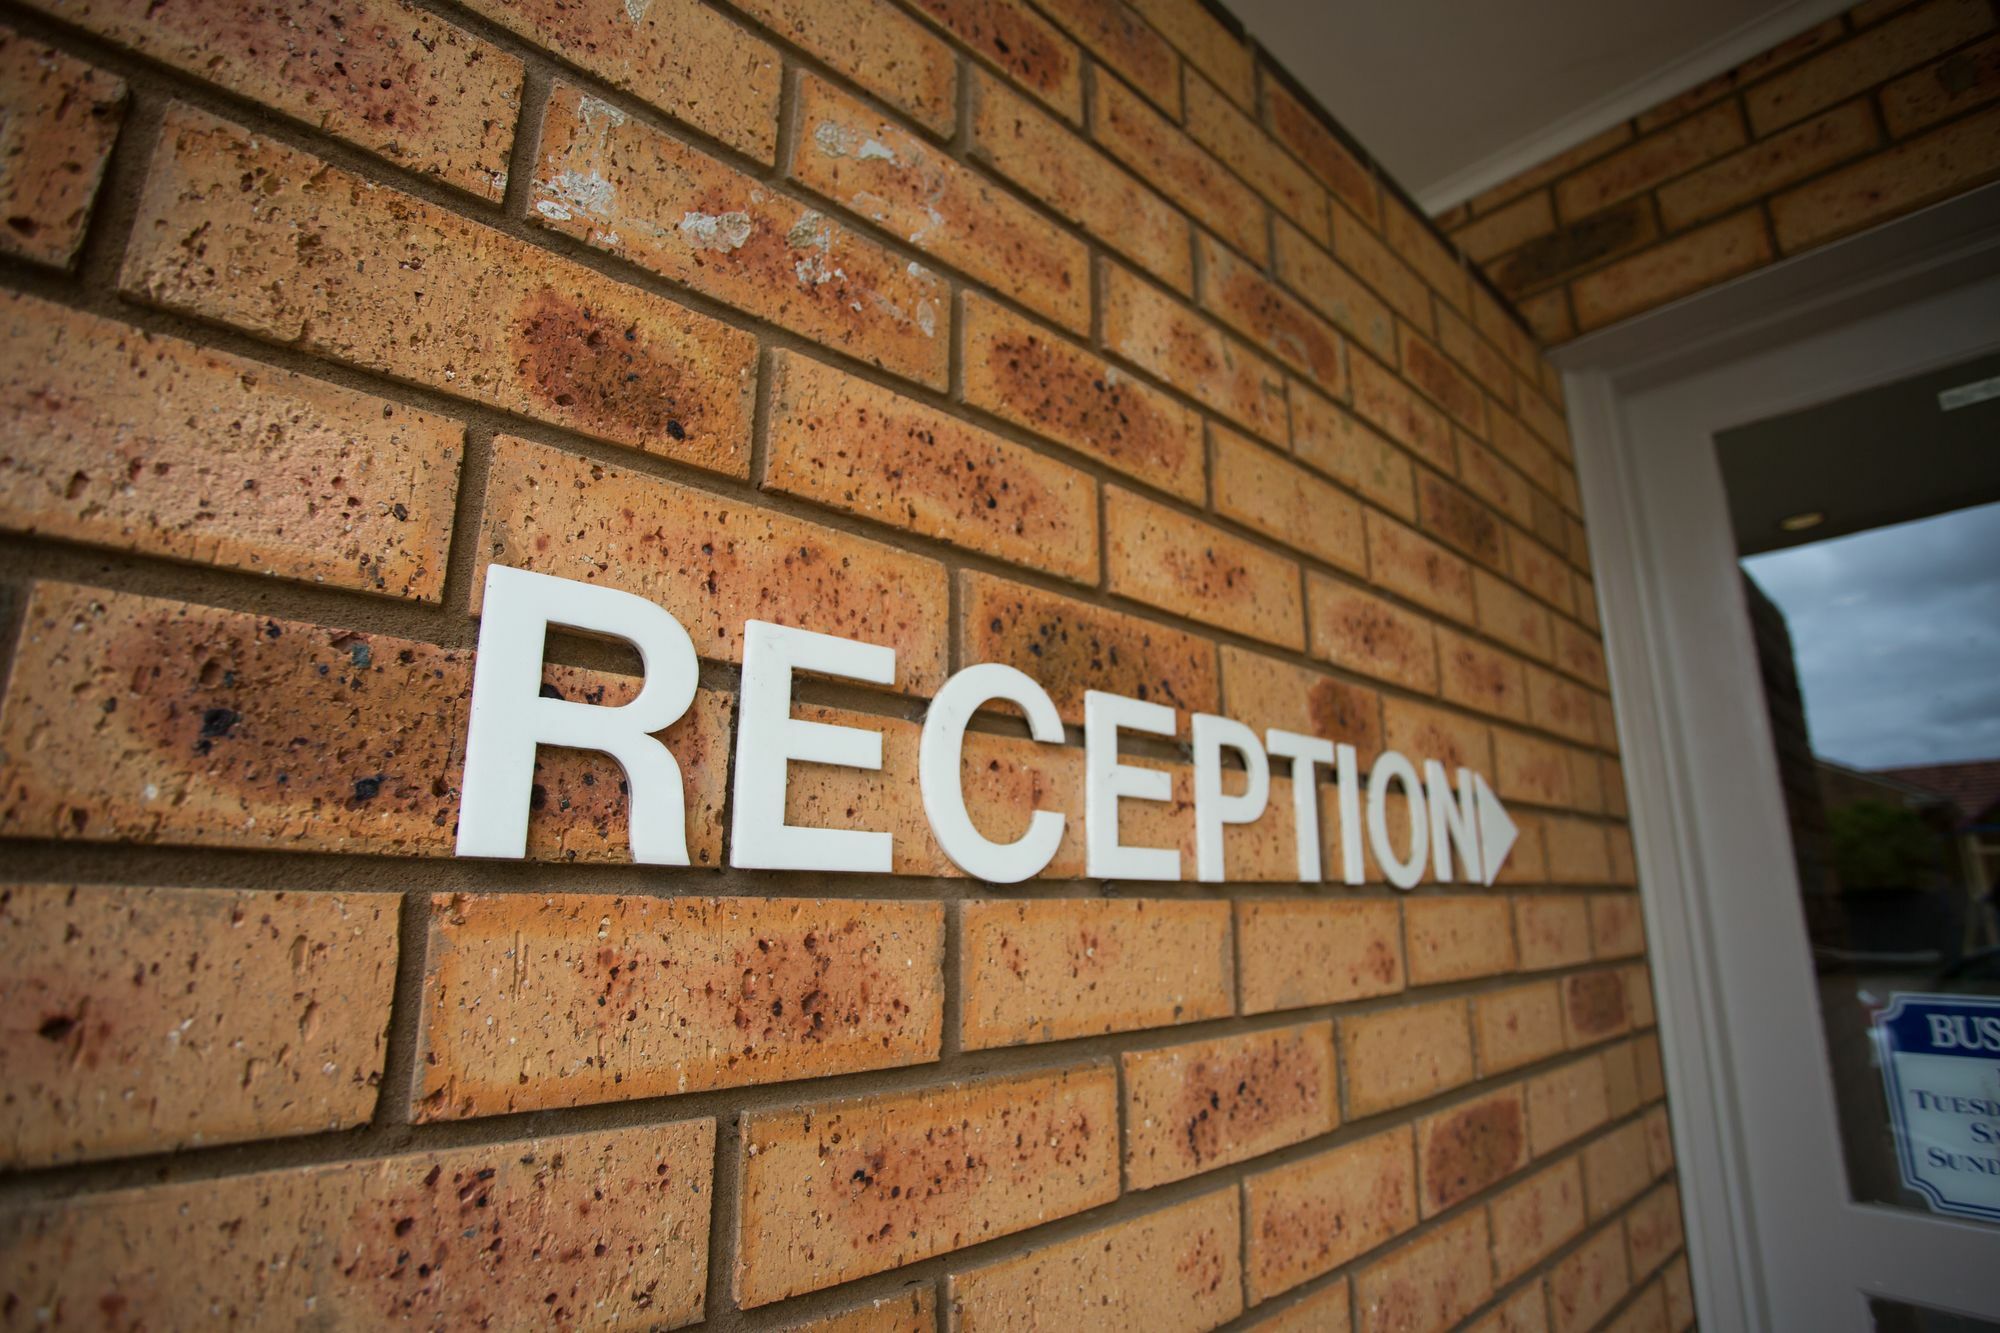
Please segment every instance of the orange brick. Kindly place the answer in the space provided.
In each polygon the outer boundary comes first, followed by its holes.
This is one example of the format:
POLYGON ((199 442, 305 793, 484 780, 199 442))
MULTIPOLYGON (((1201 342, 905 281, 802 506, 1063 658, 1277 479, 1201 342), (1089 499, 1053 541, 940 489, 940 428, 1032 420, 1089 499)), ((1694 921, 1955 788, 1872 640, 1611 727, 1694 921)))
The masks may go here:
POLYGON ((1074 330, 1087 329, 1090 317, 1088 258, 1083 243, 958 161, 815 76, 805 74, 799 83, 799 135, 786 168, 790 178, 895 234, 917 248, 1074 330))
POLYGON ((1590 1221, 1596 1222, 1635 1198, 1650 1182, 1652 1176, 1643 1124, 1631 1122, 1593 1141, 1581 1152, 1590 1221))
POLYGON ((1593 895, 1589 900, 1594 955, 1601 958, 1612 958, 1644 953, 1644 928, 1639 899, 1633 894, 1614 895, 1593 895))
POLYGON ((1206 319, 1114 263, 1106 266, 1103 342, 1109 350, 1257 434, 1282 444, 1288 439, 1284 378, 1278 368, 1206 319))
POLYGON ((1675 1333, 1693 1326, 1695 1314, 1688 1263, 1684 1255, 1669 1264, 1663 1272, 1662 1282, 1667 1310, 1667 1327, 1675 1333))
POLYGON ((1507 1282, 1531 1268, 1582 1231, 1585 1225, 1584 1196, 1579 1158, 1570 1156, 1499 1195, 1491 1204, 1494 1267, 1499 1281, 1507 1282))
MULTIPOLYGON (((1609 689, 1609 679, 1601 644, 1597 636, 1565 620, 1558 619, 1554 622, 1557 665, 1572 675, 1601 689, 1609 689)), ((1557 604, 1567 606, 1570 598, 1567 592, 1557 604)))
POLYGON ((1085 48, 1177 121, 1181 116, 1181 62, 1170 43, 1120 0, 1042 0, 1040 7, 1085 48))
POLYGON ((1441 239, 1428 221, 1415 214, 1394 195, 1385 195, 1382 207, 1384 238, 1396 254, 1422 277, 1427 284, 1448 302, 1462 310, 1467 306, 1468 279, 1456 250, 1441 239))
POLYGON ((1040 1325, 1141 1327, 1161 1333, 1198 1333, 1227 1322, 1242 1310, 1241 1231, 1239 1193, 1233 1187, 1027 1252, 1016 1257, 950 1276, 949 1288, 954 1327, 968 1333, 1020 1327, 1025 1320, 1040 1325))
MULTIPOLYGON (((1528 1160, 1526 1105, 1522 1089, 1517 1086, 1471 1100, 1417 1122, 1417 1151, 1423 1216, 1429 1217, 1481 1192, 1525 1166, 1528 1160)), ((1482 1244, 1480 1270, 1487 1268, 1482 1244)))
POLYGON ((1575 741, 1590 743, 1598 740, 1597 696, 1549 672, 1531 665, 1525 668, 1528 684, 1530 718, 1535 725, 1575 741))
POLYGON ((1258 443, 1219 426, 1214 428, 1214 505, 1218 514, 1259 530, 1298 551, 1357 573, 1365 573, 1367 563, 1361 506, 1342 491, 1258 443))
POLYGON ((1125 1133, 1125 1178, 1128 1189, 1146 1189, 1246 1159, 1332 1131, 1338 1122, 1332 1024, 1319 1023, 1121 1055, 1125 1133))
POLYGON ((1595 1056, 1581 1059, 1529 1080, 1528 1093, 1531 1145, 1535 1156, 1541 1157, 1602 1125, 1608 1117, 1608 1096, 1603 1062, 1595 1056))
POLYGON ((1880 137, 1868 102, 1857 99, 1662 187, 1657 195, 1664 223, 1672 230, 1681 229, 1824 170, 1874 146, 1880 137))
POLYGON ((1337 399, 1346 397, 1347 385, 1340 335, 1299 301, 1283 292, 1257 269, 1203 233, 1200 237, 1203 307, 1272 356, 1307 376, 1316 389, 1337 399))
POLYGON ((1525 195, 1519 199, 1458 228, 1452 232, 1452 240, 1476 263, 1484 265, 1530 240, 1553 231, 1556 225, 1549 192, 1542 190, 1525 195))
POLYGON ((1628 1004, 1634 1027, 1649 1027, 1655 1022, 1655 1016, 1649 967, 1643 963, 1633 963, 1624 968, 1628 1004))
POLYGON ((1465 561, 1442 546, 1372 509, 1366 514, 1370 567, 1376 585, 1469 625, 1475 618, 1472 570, 1465 561))
POLYGON ((1626 1219, 1631 1269, 1634 1274, 1642 1276, 1650 1272, 1682 1246, 1682 1231, 1680 1201, 1677 1188, 1671 1183, 1660 1187, 1635 1206, 1626 1219))
POLYGON ((1244 113, 1207 80, 1195 74, 1186 80, 1186 126, 1191 137, 1232 169, 1271 204, 1321 241, 1327 240, 1326 192, 1306 169, 1288 155, 1250 116, 1244 113))
POLYGON ((1463 1000, 1447 1000, 1341 1019, 1340 1036, 1349 1118, 1359 1118, 1425 1099, 1472 1080, 1472 1057, 1466 1005, 1463 1000))
MULTIPOLYGON (((1837 15, 1796 35, 1743 63, 1641 114, 1635 122, 1640 132, 1649 132, 1732 91, 1799 60, 1842 39, 1847 33, 1847 23, 1837 15)), ((1857 26, 1868 21, 1864 16, 1871 7, 1867 0, 1851 10, 1857 26)), ((1905 4, 1909 0, 1888 0, 1893 5, 1905 4)))
POLYGON ((1372 226, 1380 220, 1379 198, 1371 170, 1322 119, 1317 108, 1291 93, 1278 79, 1268 77, 1263 84, 1266 122, 1274 137, 1306 164, 1341 201, 1372 226))
POLYGON ((1553 1333, 1576 1333, 1596 1326, 1626 1295, 1631 1285, 1627 1270, 1622 1228, 1614 1223, 1596 1233, 1552 1268, 1546 1280, 1553 1333))
POLYGON ((979 57, 1073 122, 1082 117, 1082 54, 1057 28, 1019 0, 915 0, 915 7, 979 57))
POLYGON ((1566 222, 1576 221, 1739 148, 1746 142, 1742 114, 1733 99, 1687 118, 1658 133, 1649 135, 1559 183, 1555 192, 1560 213, 1566 222))
POLYGON ((1460 552, 1489 565, 1497 565, 1502 561, 1505 538, 1501 522, 1489 508, 1469 493, 1425 470, 1418 481, 1418 520, 1423 529, 1460 552))
POLYGON ((1606 806, 1603 763, 1600 756, 1591 751, 1570 747, 1568 754, 1572 803, 1576 809, 1594 813, 1604 813, 1606 806))
POLYGON ((676 1327, 703 1319, 715 1122, 704 1119, 480 1145, 122 1190, 18 1207, 0 1219, 0 1246, 8 1252, 9 1288, 24 1309, 116 1311, 116 1318, 147 1327, 195 1329, 233 1315, 284 1326, 362 1327, 393 1320, 435 1327, 494 1326, 536 1320, 676 1327), (535 1254, 565 1259, 559 1276, 535 1254))
POLYGON ((926 1283, 920 1286, 906 1286, 901 1294, 883 1298, 830 1315, 783 1326, 783 1333, 937 1333, 936 1291, 933 1285, 926 1283))
MULTIPOLYGON (((1647 1144, 1649 1167, 1655 1176, 1662 1175, 1673 1167, 1675 1160, 1667 1107, 1657 1106, 1643 1118, 1647 1144)), ((1657 1054, 1657 1042, 1653 1049, 1657 1054)))
POLYGON ((1105 487, 1107 585, 1113 593, 1285 647, 1304 648, 1298 566, 1264 548, 1115 486, 1105 487))
POLYGON ((1486 1301, 1493 1291, 1487 1222, 1484 1212, 1475 1211, 1461 1217, 1363 1268, 1353 1279, 1358 1327, 1366 1333, 1390 1330, 1444 1329, 1455 1325, 1486 1301))
POLYGON ((964 296, 965 400, 1147 483, 1198 503, 1206 492, 1200 416, 1169 396, 975 292, 964 296))
POLYGON ((1097 142, 1145 181, 1185 208, 1192 216, 1260 264, 1269 256, 1264 206, 1259 196, 1177 127, 1116 79, 1096 81, 1093 129, 1097 142))
POLYGON ((617 468, 522 440, 495 439, 478 547, 483 560, 618 587, 663 605, 687 627, 699 653, 717 661, 740 661, 742 621, 755 618, 895 647, 899 688, 924 695, 935 689, 946 675, 946 573, 930 560, 777 513, 728 501, 652 475, 617 468), (611 550, 627 554, 606 565, 611 550))
POLYGON ((1397 904, 1388 899, 1313 900, 1307 899, 1237 900, 1235 911, 1242 961, 1242 1011, 1247 1014, 1345 1001, 1401 991, 1405 983, 1397 904))
POLYGON ((1420 765, 1426 759, 1437 759, 1450 774, 1462 766, 1484 773, 1492 771, 1489 729, 1483 724, 1450 711, 1393 697, 1383 700, 1384 742, 1387 748, 1400 751, 1420 765))
POLYGON ((1294 380, 1289 393, 1294 454, 1302 461, 1407 521, 1415 518, 1411 461, 1406 454, 1348 411, 1294 380))
POLYGON ((1881 90, 1880 97, 1890 135, 1903 137, 2000 96, 2000 39, 1989 39, 1955 53, 1944 60, 1892 82, 1881 90))
POLYGON ((1475 996, 1472 1001, 1474 1034, 1480 1072, 1485 1075, 1503 1072, 1545 1059, 1563 1049, 1564 1037, 1561 1000, 1557 983, 1539 982, 1475 996))
POLYGON ((1629 1115, 1640 1106, 1633 1043, 1628 1041, 1606 1047, 1601 1050, 1605 1073, 1607 1092, 1607 1107, 1610 1115, 1614 1120, 1629 1115))
POLYGON ((1502 866, 1496 883, 1505 887, 1543 883, 1546 877, 1546 860, 1542 843, 1542 816, 1526 810, 1517 809, 1511 813, 1519 830, 1518 841, 1502 866))
POLYGON ((1256 1333, 1351 1333, 1349 1282, 1344 1278, 1320 1288, 1291 1304, 1276 1310, 1246 1327, 1256 1333))
MULTIPOLYGON (((402 640, 59 584, 37 584, 30 593, 7 699, 0 712, 0 828, 14 836, 418 855, 450 855, 471 654, 402 640)), ((614 760, 577 751, 550 751, 538 761, 536 778, 549 797, 530 825, 529 856, 591 860, 628 860, 625 806, 614 760)), ((726 778, 729 697, 703 691, 685 719, 660 735, 682 767, 692 863, 718 865, 722 789, 726 778)), ((628 694, 632 680, 552 667, 551 687, 628 694)))
POLYGON ((741 1231, 734 1280, 734 1296, 743 1307, 757 1306, 1005 1235, 1109 1201, 1118 1195, 1116 1080, 1110 1065, 1099 1063, 1039 1074, 946 1084, 915 1091, 747 1113, 742 1120, 741 1231))
POLYGON ((777 35, 798 45, 937 135, 949 136, 956 119, 957 66, 953 48, 885 0, 733 0, 734 6, 758 20, 777 35))
POLYGON ((548 103, 531 203, 536 221, 816 341, 935 387, 944 387, 949 342, 950 292, 942 279, 794 198, 772 192, 769 186, 568 85, 558 84, 548 103))
POLYGON ((1556 485, 1556 460, 1547 446, 1516 417, 1493 406, 1488 415, 1490 431, 1489 442, 1496 452, 1544 490, 1553 491, 1556 485))
POLYGON ((1438 687, 1437 643, 1430 620, 1312 571, 1306 579, 1312 655, 1332 664, 1424 692, 1435 692, 1438 687))
MULTIPOLYGON (((1442 627, 1438 631, 1440 691, 1444 699, 1492 716, 1525 722, 1528 708, 1522 662, 1504 652, 1442 627)), ((1513 735, 1504 729, 1495 729, 1496 761, 1502 771, 1506 761, 1496 752, 1502 735, 1513 735)), ((1497 782, 1500 772, 1493 774, 1497 782)))
POLYGON ((1547 1333, 1546 1299, 1540 1284, 1532 1284, 1518 1290, 1478 1320, 1465 1326, 1467 1333, 1547 1333))
POLYGON ((1545 841, 1549 864, 1549 875, 1552 882, 1568 884, 1579 883, 1602 884, 1610 881, 1610 864, 1604 826, 1592 821, 1563 817, 1551 817, 1545 821, 1545 841))
POLYGON ((1318 244, 1282 218, 1275 225, 1275 263, 1279 279, 1335 323, 1344 332, 1384 361, 1396 358, 1396 319, 1389 306, 1318 244))
POLYGON ((1657 241, 1660 233, 1650 197, 1641 195, 1535 238, 1488 266, 1488 276, 1504 295, 1516 302, 1557 282, 1623 256, 1634 254, 1657 241))
POLYGON ((1223 25, 1199 0, 1133 0, 1134 7, 1187 57, 1187 61, 1209 77, 1240 106, 1250 107, 1253 95, 1253 58, 1247 45, 1223 25))
POLYGON ((1478 385, 1445 357, 1438 347, 1413 333, 1407 325, 1399 326, 1403 371, 1410 381, 1441 406, 1457 421, 1478 436, 1486 434, 1485 397, 1478 385))
MULTIPOLYGON (((1569 612, 1572 592, 1570 573, 1561 556, 1532 539, 1510 530, 1507 537, 1508 568, 1512 578, 1520 586, 1561 611, 1569 612)), ((1559 632, 1556 636, 1556 651, 1560 660, 1566 644, 1559 632)))
POLYGON ((1185 217, 1140 181, 1057 120, 991 76, 975 70, 972 81, 970 154, 1112 249, 1184 294, 1192 291, 1191 227, 1185 217))
POLYGON ((1774 254, 1761 214, 1751 209, 1703 227, 1577 280, 1571 288, 1579 328, 1589 331, 1706 288, 1769 262, 1774 254))
POLYGON ((0 126, 0 205, 0 250, 37 262, 67 268, 74 262, 124 113, 127 88, 123 80, 8 29, 0 28, 0 98, 5 104, 5 121, 0 126))
POLYGON ((1275 728, 1354 745, 1359 766, 1367 767, 1382 748, 1381 702, 1374 690, 1226 644, 1220 651, 1228 714, 1260 733, 1275 728))
POLYGON ((1661 1283, 1655 1282, 1644 1289, 1610 1322, 1604 1326, 1606 1333, 1668 1333, 1664 1290, 1661 1283))
POLYGON ((469 7, 486 18, 723 143, 768 165, 774 161, 781 66, 779 52, 697 0, 660 0, 630 9, 614 0, 469 0, 469 7))
POLYGON ((966 662, 1000 661, 1028 673, 1051 695, 1065 721, 1081 726, 1084 692, 1095 688, 1168 705, 1183 713, 1219 711, 1220 703, 1214 643, 1151 621, 1072 600, 1050 592, 971 571, 961 573, 961 655, 966 662))
POLYGON ((2000 172, 2000 108, 1972 115, 1773 198, 1769 205, 1781 252, 1790 254, 1956 194, 2000 172))
POLYGON ((1630 122, 1620 121, 1605 131, 1474 197, 1469 203, 1475 216, 1492 211, 1496 206, 1529 190, 1546 184, 1596 159, 1633 137, 1630 122))
POLYGON ((1502 798, 1545 805, 1566 806, 1572 804, 1570 751, 1559 744, 1507 728, 1495 728, 1494 733, 1495 764, 1492 771, 1494 789, 1502 798))
POLYGON ((1424 401, 1402 380, 1366 356, 1350 356, 1349 362, 1355 412, 1390 438, 1408 447, 1419 457, 1445 472, 1455 471, 1450 427, 1444 414, 1424 401))
POLYGON ((448 419, 23 295, 0 296, 0 415, 11 443, 0 471, 0 528, 433 602, 442 590, 463 431, 448 419))
POLYGON ((193 109, 175 106, 166 117, 119 281, 125 294, 311 352, 605 439, 739 476, 747 472, 756 343, 750 335, 431 205, 360 180, 309 156, 193 109), (609 342, 616 352, 603 354, 592 342, 609 342), (182 244, 199 229, 199 246, 182 244))
POLYGON ((1934 0, 1826 51, 1782 74, 1749 89, 1744 96, 1754 131, 1760 138, 1843 100, 1895 74, 1911 70, 1992 29, 1995 19, 1990 7, 1975 0, 1934 0))
POLYGON ((0 996, 15 1019, 0 1050, 0 1161, 14 1169, 365 1125, 376 1107, 396 965, 398 900, 392 895, 27 885, 0 890, 0 996), (236 1005, 238 995, 257 995, 255 1005, 236 1005))
POLYGON ((416 1098, 419 1120, 458 1118, 642 1098, 928 1062, 938 1058, 942 1022, 943 912, 937 903, 811 901, 802 899, 661 899, 582 894, 450 894, 432 898, 416 1098))
POLYGON ((1439 344, 1447 355, 1468 371, 1494 397, 1509 407, 1517 405, 1516 376, 1507 356, 1497 348, 1467 320, 1441 303, 1435 310, 1439 344))
POLYGON ((1330 211, 1334 256, 1404 317, 1427 333, 1431 326, 1430 292, 1422 279, 1365 224, 1343 208, 1335 205, 1330 211))
POLYGON ((1410 1129, 1403 1126, 1248 1177, 1244 1184, 1248 1296, 1253 1305, 1338 1267, 1415 1226, 1418 1214, 1410 1129))
POLYGON ((1533 970, 1560 967, 1588 961, 1592 955, 1588 900, 1585 896, 1570 894, 1535 894, 1516 897, 1515 904, 1522 967, 1533 970))
POLYGON ((963 905, 960 929, 965 1049, 977 1049, 1155 1027, 1226 1016, 1232 1011, 1235 983, 1228 904, 1220 901, 1041 899, 1030 901, 971 900, 963 905))
POLYGON ((1092 585, 1099 574, 1096 484, 1088 475, 938 410, 827 365, 781 349, 772 354, 769 442, 763 487, 1092 585))
POLYGON ((1506 897, 1497 896, 1411 897, 1405 906, 1411 984, 1425 985, 1491 975, 1513 970, 1515 963, 1512 916, 1506 897))

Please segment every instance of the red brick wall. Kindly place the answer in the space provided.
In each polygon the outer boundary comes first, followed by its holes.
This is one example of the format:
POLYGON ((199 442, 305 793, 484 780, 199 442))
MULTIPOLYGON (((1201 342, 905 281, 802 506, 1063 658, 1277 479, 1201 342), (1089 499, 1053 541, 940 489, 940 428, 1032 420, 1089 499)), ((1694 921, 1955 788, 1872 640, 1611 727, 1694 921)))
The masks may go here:
MULTIPOLYGON (((4 443, 0 443, 0 837, 0 1326, 554 1326, 1079 1327, 1553 1327, 1685 1325, 1690 1308, 1644 944, 1586 546, 1555 376, 1497 298, 1265 58, 1194 0, 546 0, 290 5, 40 0, 7 4, 0 44, 4 443), (1103 883, 1082 875, 1080 705, 1093 686, 1242 720, 1477 766, 1511 804, 1524 836, 1497 888, 1296 882, 1289 792, 1229 841, 1231 885, 1103 883), (481 576, 493 561, 630 590, 679 616, 705 659, 694 708, 663 736, 685 776, 691 869, 631 866, 619 769, 601 755, 543 752, 526 863, 452 857, 481 576), (892 878, 731 870, 725 840, 742 621, 751 616, 894 646, 894 690, 803 684, 801 710, 883 733, 883 772, 795 766, 789 820, 895 834, 892 878), (964 879, 931 837, 914 782, 923 701, 961 664, 1010 661, 1046 685, 1072 731, 1060 747, 983 720, 967 742, 969 803, 989 835, 1012 837, 1039 806, 1071 815, 1068 837, 1041 881, 1004 890, 964 879)), ((637 663, 621 647, 555 637, 547 688, 602 703, 629 696, 637 663)), ((1145 752, 1173 773, 1175 802, 1131 809, 1128 839, 1189 852, 1189 765, 1179 742, 1145 752)))
POLYGON ((1453 208, 1439 219, 1456 243, 1519 308, 1545 344, 1562 342, 1981 185, 2000 173, 2000 37, 1994 0, 1868 0, 1852 9, 1453 208))

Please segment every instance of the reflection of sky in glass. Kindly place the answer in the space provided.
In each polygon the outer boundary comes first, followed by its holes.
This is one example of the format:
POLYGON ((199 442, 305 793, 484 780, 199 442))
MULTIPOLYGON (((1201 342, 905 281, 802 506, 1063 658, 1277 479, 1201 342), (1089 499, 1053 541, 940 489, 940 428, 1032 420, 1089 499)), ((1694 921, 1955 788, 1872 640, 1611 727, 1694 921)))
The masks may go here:
POLYGON ((2000 504, 1989 505, 1748 558, 1743 566, 1784 613, 1793 639, 1812 743, 1817 754, 1859 769, 2000 758, 2000 504))

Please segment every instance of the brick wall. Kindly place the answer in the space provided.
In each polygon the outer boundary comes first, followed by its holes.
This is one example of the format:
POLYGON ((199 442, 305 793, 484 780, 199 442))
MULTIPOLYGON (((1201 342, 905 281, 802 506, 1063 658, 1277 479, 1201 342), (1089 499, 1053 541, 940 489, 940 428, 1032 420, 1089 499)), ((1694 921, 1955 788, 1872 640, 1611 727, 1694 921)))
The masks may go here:
POLYGON ((1544 342, 1553 345, 1955 195, 2000 176, 2000 36, 1993 0, 1867 0, 1854 8, 1495 187, 1440 217, 1453 239, 1518 307, 1544 342))
MULTIPOLYGON (((1691 1314, 1648 973, 1584 533, 1555 376, 1497 298, 1265 58, 1194 0, 546 0, 284 5, 7 0, 0 39, 5 693, 0 699, 0 1326, 956 1326, 1405 1328, 1684 1327, 1691 1314), (1288 798, 1230 837, 1231 885, 1095 883, 1082 876, 1080 700, 1094 686, 1283 728, 1480 767, 1510 804, 1524 834, 1498 887, 1297 884, 1288 798), (631 590, 679 616, 704 658, 696 703, 663 737, 683 771, 692 868, 630 865, 620 770, 601 755, 543 752, 525 863, 452 857, 481 573, 492 561, 631 590), (801 710, 883 733, 884 771, 794 766, 790 822, 894 832, 892 878, 728 869, 728 778, 746 616, 895 646, 895 689, 803 684, 801 710), (975 819, 1007 838, 1040 806, 1073 816, 1044 878, 1006 890, 965 880, 931 838, 914 781, 923 700, 962 663, 1013 662, 1047 686, 1071 729, 1065 746, 1036 746, 1006 717, 978 723, 964 765, 975 819)), ((637 659, 601 641, 554 637, 546 689, 607 704, 631 695, 637 659)), ((1132 811, 1127 838, 1188 852, 1187 751, 1160 743, 1177 800, 1132 811)))

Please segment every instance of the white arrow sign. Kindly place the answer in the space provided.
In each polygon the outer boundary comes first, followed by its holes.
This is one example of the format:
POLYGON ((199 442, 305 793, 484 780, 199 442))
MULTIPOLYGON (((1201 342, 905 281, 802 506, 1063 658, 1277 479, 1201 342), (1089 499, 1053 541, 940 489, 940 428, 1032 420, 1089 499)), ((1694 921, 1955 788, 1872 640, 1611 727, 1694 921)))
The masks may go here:
POLYGON ((1492 885, 1518 837, 1518 829, 1482 774, 1474 774, 1483 882, 1487 887, 1492 885))

